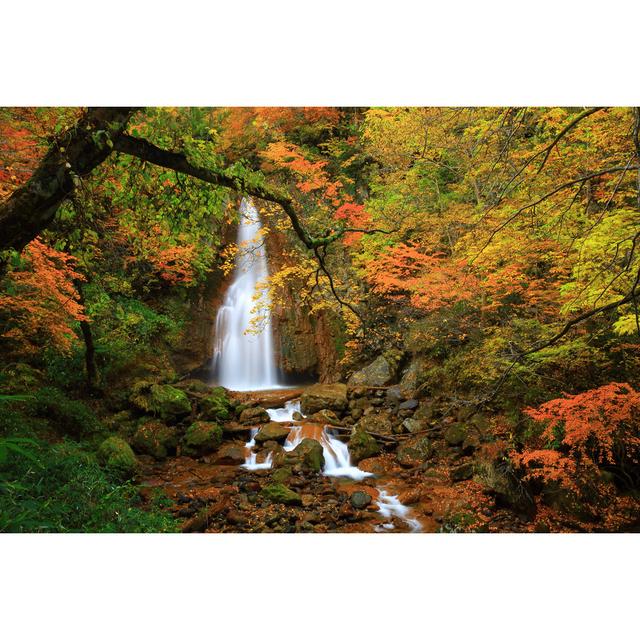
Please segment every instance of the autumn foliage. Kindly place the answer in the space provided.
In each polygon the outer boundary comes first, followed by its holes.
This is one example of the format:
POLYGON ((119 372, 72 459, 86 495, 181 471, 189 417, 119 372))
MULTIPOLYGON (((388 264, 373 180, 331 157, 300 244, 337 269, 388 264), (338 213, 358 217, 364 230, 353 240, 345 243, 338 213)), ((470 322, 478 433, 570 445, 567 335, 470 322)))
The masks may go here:
POLYGON ((598 469, 607 467, 612 469, 638 465, 640 454, 640 394, 628 384, 614 382, 580 394, 573 395, 569 394, 545 403, 537 408, 529 408, 524 411, 534 422, 542 425, 542 431, 532 443, 539 447, 512 454, 514 461, 524 469, 526 479, 535 479, 547 482, 554 481, 567 488, 576 488, 580 482, 596 484, 598 469))
POLYGON ((87 319, 73 281, 84 280, 84 276, 76 270, 76 261, 72 256, 54 249, 37 237, 23 250, 21 263, 10 272, 10 283, 5 292, 0 295, 0 321, 2 329, 0 337, 26 352, 33 352, 45 345, 68 352, 76 338, 73 326, 76 322, 87 319))

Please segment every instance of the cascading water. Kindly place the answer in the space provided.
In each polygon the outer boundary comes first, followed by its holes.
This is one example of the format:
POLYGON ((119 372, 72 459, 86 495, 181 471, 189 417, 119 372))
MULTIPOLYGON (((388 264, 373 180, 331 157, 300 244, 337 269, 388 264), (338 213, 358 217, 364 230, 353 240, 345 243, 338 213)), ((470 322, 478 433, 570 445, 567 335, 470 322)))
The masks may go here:
MULTIPOLYGON (((267 257, 261 234, 262 227, 257 210, 249 200, 243 199, 240 208, 241 218, 237 238, 238 249, 232 283, 227 291, 216 318, 213 368, 217 383, 235 391, 252 391, 278 388, 278 372, 275 364, 268 292, 260 283, 265 281, 268 275, 267 257)), ((300 412, 300 400, 286 402, 284 407, 267 410, 271 421, 290 423, 290 433, 284 445, 284 451, 291 451, 305 438, 310 437, 319 441, 323 448, 325 475, 360 481, 372 474, 352 465, 347 445, 333 434, 330 426, 294 420, 294 415, 300 412)), ((396 517, 408 523, 414 531, 420 530, 420 523, 410 517, 410 509, 380 486, 376 502, 381 517, 387 520, 396 517)), ((244 468, 252 471, 272 468, 272 452, 259 462, 255 451, 258 428, 252 428, 250 439, 246 444, 244 468)), ((393 522, 385 522, 375 530, 394 529, 393 522)))
MULTIPOLYGON (((352 465, 347 445, 331 434, 331 427, 312 424, 295 424, 294 415, 300 414, 300 400, 286 402, 282 408, 267 409, 270 419, 275 422, 291 422, 289 435, 283 447, 285 451, 292 451, 307 436, 319 441, 323 447, 324 465, 323 473, 327 476, 344 477, 357 481, 373 475, 352 465)), ((406 522, 414 533, 423 528, 419 521, 411 517, 411 510, 400 502, 397 496, 391 494, 384 488, 378 486, 378 496, 376 503, 381 517, 389 521, 377 526, 376 531, 392 530, 395 526, 390 520, 395 517, 406 522)), ((250 470, 269 469, 272 465, 272 456, 270 452, 263 462, 257 462, 257 457, 253 449, 258 428, 251 430, 251 440, 246 444, 247 452, 243 467, 250 470)))
POLYGON ((257 209, 250 200, 243 198, 240 207, 241 216, 237 239, 238 250, 232 282, 227 291, 216 318, 213 369, 217 383, 232 390, 245 391, 278 388, 278 371, 275 364, 271 320, 268 302, 268 290, 259 288, 259 284, 265 282, 268 275, 267 256, 261 232, 262 227, 257 209))

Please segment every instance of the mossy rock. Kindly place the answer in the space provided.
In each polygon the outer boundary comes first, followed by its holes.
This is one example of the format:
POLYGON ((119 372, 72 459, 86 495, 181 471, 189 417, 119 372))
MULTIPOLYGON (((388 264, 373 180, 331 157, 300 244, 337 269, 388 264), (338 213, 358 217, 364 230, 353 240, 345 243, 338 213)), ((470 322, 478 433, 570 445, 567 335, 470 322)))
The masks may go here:
POLYGON ((283 483, 287 481, 292 475, 292 470, 288 467, 281 467, 274 470, 271 475, 273 483, 283 483))
POLYGON ((221 425, 213 422, 197 421, 192 424, 186 431, 183 442, 183 451, 188 455, 199 457, 215 451, 222 442, 223 430, 221 425))
POLYGON ((444 438, 447 444, 451 446, 460 446, 464 442, 466 435, 466 430, 465 426, 459 423, 454 423, 445 430, 444 434, 444 438))
POLYGON ((143 422, 139 425, 133 438, 133 446, 136 452, 149 455, 159 460, 163 460, 169 455, 175 454, 178 441, 176 430, 159 421, 152 420, 143 422))
POLYGON ((428 437, 418 437, 406 441, 399 446, 397 450, 396 457, 398 461, 402 466, 411 467, 419 465, 427 461, 434 454, 432 443, 428 437))
POLYGON ((349 440, 348 447, 352 463, 357 465, 361 460, 375 456, 380 452, 381 448, 375 438, 363 431, 355 430, 349 440))
POLYGON ((106 439, 100 446, 98 450, 97 455, 99 462, 122 477, 129 478, 133 476, 137 470, 138 464, 135 454, 127 442, 121 438, 113 436, 106 439))
POLYGON ((221 387, 209 388, 207 395, 200 399, 198 403, 201 419, 208 421, 224 421, 230 418, 232 410, 229 399, 224 388, 221 387))
POLYGON ((290 467, 302 471, 308 470, 309 471, 320 472, 324 466, 324 455, 322 445, 316 440, 309 438, 304 438, 293 450, 285 452, 284 450, 274 453, 273 460, 273 468, 290 467))
POLYGON ((151 413, 163 420, 173 420, 185 417, 191 412, 191 405, 187 394, 182 390, 167 384, 155 384, 148 381, 140 381, 134 384, 130 400, 133 405, 147 413, 151 413))
POLYGON ((298 494, 281 483, 275 482, 267 485, 261 490, 261 495, 272 502, 288 505, 302 505, 302 499, 298 494))

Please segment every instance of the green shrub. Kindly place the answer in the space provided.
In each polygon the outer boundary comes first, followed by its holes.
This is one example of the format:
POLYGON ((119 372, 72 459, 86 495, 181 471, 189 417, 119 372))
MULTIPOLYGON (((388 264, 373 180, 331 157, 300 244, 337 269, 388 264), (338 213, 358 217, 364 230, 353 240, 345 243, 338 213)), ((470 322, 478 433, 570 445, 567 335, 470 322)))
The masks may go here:
MULTIPOLYGON (((129 483, 123 483, 114 475, 100 467, 94 455, 84 450, 77 443, 69 441, 55 445, 31 439, 13 439, 4 460, 0 462, 0 532, 172 532, 178 529, 172 516, 161 510, 165 505, 160 497, 155 497, 145 509, 136 487, 129 483)), ((2 438, 0 444, 6 449, 8 439, 2 438)))
POLYGON ((36 416, 48 419, 52 426, 61 433, 75 437, 85 436, 97 433, 102 430, 103 426, 89 407, 81 401, 71 399, 59 389, 52 387, 44 387, 35 394, 33 402, 30 406, 30 410, 36 416))

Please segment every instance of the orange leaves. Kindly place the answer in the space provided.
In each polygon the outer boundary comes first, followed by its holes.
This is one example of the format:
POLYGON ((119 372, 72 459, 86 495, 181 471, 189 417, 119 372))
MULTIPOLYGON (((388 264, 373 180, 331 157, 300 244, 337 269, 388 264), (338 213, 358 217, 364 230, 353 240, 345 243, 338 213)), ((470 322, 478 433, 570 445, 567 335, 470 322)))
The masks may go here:
POLYGON ((296 186, 303 194, 312 194, 317 198, 324 201, 331 207, 339 207, 343 202, 352 199, 346 194, 342 193, 343 183, 339 180, 334 180, 326 170, 327 160, 309 160, 304 154, 302 149, 295 144, 284 142, 275 142, 268 145, 267 149, 260 154, 264 161, 263 166, 267 169, 285 169, 291 172, 297 179, 296 186))
POLYGON ((425 254, 419 251, 416 246, 402 243, 387 250, 376 259, 369 262, 367 266, 367 277, 375 293, 395 298, 408 296, 412 305, 425 311, 433 311, 461 301, 473 300, 477 285, 476 278, 466 270, 466 262, 450 260, 442 254, 425 254))
POLYGON ((630 458, 634 464, 638 463, 638 454, 640 450, 640 394, 627 384, 614 382, 580 394, 570 395, 547 402, 536 408, 527 408, 524 412, 535 421, 545 426, 535 444, 541 448, 527 450, 520 454, 513 454, 512 459, 525 470, 525 478, 559 482, 564 486, 572 488, 581 477, 587 482, 594 482, 584 474, 596 472, 599 464, 616 465, 624 457, 630 458))
POLYGON ((562 426, 564 432, 563 443, 571 447, 585 452, 591 438, 596 440, 603 459, 608 462, 613 462, 615 441, 622 431, 632 430, 626 438, 629 444, 640 445, 640 438, 637 434, 640 417, 640 394, 625 383, 611 383, 577 395, 570 395, 547 402, 537 409, 529 408, 524 411, 534 420, 545 424, 544 436, 551 441, 555 428, 562 426))
MULTIPOLYGON (((370 227, 372 221, 370 215, 365 209, 364 205, 349 203, 345 203, 336 210, 334 216, 335 220, 343 220, 348 227, 359 228, 365 229, 370 227)), ((362 237, 363 233, 349 233, 344 236, 343 242, 346 246, 350 246, 356 243, 362 237)))
POLYGON ((24 267, 11 272, 10 277, 9 293, 0 295, 0 314, 7 314, 8 318, 4 324, 3 337, 17 344, 26 351, 34 352, 41 345, 48 344, 62 351, 68 351, 76 337, 71 326, 73 322, 87 319, 74 285, 74 280, 84 280, 83 276, 75 270, 75 260, 69 255, 51 248, 36 237, 23 251, 24 267))

